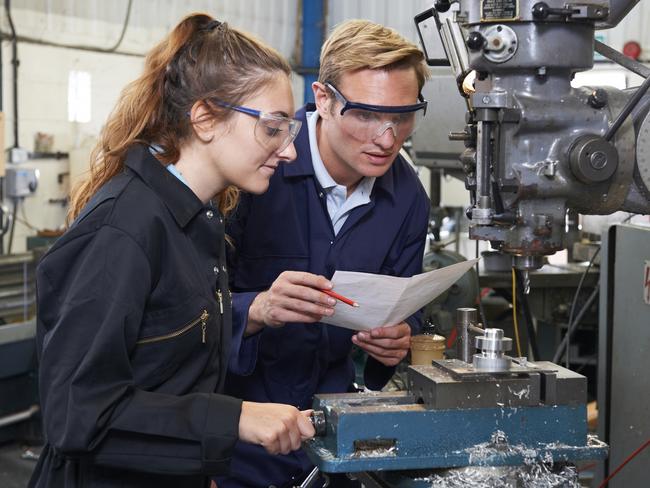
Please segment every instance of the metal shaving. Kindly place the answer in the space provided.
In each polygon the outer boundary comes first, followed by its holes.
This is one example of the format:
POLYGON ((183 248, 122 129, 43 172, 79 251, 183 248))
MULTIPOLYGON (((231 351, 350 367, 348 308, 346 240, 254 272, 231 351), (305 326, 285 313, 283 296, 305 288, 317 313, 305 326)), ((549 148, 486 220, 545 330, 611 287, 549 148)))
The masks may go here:
POLYGON ((554 470, 543 463, 537 463, 531 465, 511 467, 469 467, 446 470, 425 478, 418 478, 414 480, 429 483, 431 488, 483 488, 487 487, 494 488, 580 488, 577 470, 572 466, 565 466, 558 470, 554 470))
POLYGON ((397 450, 396 446, 393 446, 389 448, 381 448, 365 450, 360 450, 353 453, 350 457, 355 458, 383 457, 390 456, 397 456, 397 450))

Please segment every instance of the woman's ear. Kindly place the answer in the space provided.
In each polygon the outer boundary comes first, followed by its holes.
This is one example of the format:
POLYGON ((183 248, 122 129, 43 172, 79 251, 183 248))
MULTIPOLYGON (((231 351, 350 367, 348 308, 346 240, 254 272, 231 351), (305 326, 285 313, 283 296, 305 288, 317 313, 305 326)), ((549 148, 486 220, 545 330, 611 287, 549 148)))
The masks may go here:
POLYGON ((217 122, 204 101, 196 101, 192 107, 190 113, 190 121, 195 133, 200 140, 205 143, 209 143, 214 139, 217 122))
POLYGON ((331 105, 333 102, 329 96, 327 88, 322 83, 318 82, 312 82, 312 91, 313 89, 315 103, 320 117, 324 119, 329 118, 330 114, 331 105))

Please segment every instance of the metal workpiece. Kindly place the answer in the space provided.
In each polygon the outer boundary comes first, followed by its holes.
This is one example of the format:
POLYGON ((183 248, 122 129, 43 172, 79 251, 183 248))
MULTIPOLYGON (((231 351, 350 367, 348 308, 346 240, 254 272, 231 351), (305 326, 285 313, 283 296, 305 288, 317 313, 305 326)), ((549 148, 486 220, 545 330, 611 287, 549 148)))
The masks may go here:
POLYGON ((475 337, 475 346, 480 352, 473 355, 473 364, 474 368, 480 371, 495 372, 501 372, 510 370, 511 358, 503 353, 512 350, 512 340, 504 336, 502 329, 492 328, 488 328, 484 330, 484 335, 475 337))
POLYGON ((471 328, 477 328, 477 310, 474 308, 458 308, 456 326, 457 330, 456 349, 457 358, 467 363, 470 363, 474 350, 473 343, 471 339, 470 332, 471 328))

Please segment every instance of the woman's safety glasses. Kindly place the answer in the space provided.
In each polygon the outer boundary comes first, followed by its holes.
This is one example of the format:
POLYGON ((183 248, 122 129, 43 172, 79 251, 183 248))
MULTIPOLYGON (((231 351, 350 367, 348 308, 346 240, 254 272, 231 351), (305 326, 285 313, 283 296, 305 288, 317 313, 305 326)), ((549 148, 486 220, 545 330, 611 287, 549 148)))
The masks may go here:
POLYGON ((412 105, 396 106, 389 106, 373 105, 348 101, 332 83, 325 83, 325 85, 342 105, 340 112, 342 126, 346 132, 356 139, 362 141, 373 140, 382 136, 386 130, 391 129, 396 139, 404 140, 416 130, 420 122, 426 114, 427 102, 419 95, 420 102, 412 105))
POLYGON ((283 151, 294 141, 300 129, 302 122, 294 119, 241 106, 232 105, 217 99, 211 98, 213 102, 222 107, 258 118, 257 119, 254 132, 256 140, 262 144, 265 148, 279 153, 283 151))

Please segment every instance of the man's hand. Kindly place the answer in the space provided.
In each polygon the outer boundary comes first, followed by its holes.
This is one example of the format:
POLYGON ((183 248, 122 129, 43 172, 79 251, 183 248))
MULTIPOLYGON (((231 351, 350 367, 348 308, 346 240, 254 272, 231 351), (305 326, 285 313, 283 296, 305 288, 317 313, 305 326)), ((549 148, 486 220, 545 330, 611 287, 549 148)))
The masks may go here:
POLYGON ((246 333, 251 334, 260 330, 265 326, 278 327, 286 323, 299 322, 311 323, 320 321, 323 316, 329 316, 333 314, 336 300, 319 290, 324 289, 331 290, 332 284, 325 277, 305 272, 284 271, 274 282, 268 291, 260 293, 253 301, 249 309, 249 318, 246 333))
POLYGON ((366 331, 359 332, 352 337, 352 342, 378 361, 387 366, 395 366, 405 357, 410 347, 411 329, 407 323, 403 322, 399 324, 391 326, 386 326, 366 331))
POLYGON ((243 401, 242 406, 239 427, 239 437, 242 441, 263 446, 269 454, 287 454, 301 447, 301 442, 313 437, 316 433, 309 419, 312 410, 300 411, 293 406, 273 403, 260 403, 243 401))

